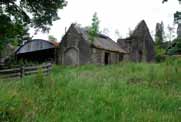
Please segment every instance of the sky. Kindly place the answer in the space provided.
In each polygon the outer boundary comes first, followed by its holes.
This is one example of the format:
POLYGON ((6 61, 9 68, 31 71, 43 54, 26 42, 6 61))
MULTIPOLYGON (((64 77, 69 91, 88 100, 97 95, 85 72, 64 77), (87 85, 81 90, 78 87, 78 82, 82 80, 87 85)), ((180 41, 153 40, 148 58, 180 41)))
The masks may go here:
POLYGON ((58 39, 60 41, 63 36, 65 33, 65 28, 67 28, 68 29, 72 22, 73 23, 77 23, 81 25, 83 27, 91 25, 91 20, 94 13, 97 12, 98 17, 100 21, 100 30, 107 34, 109 36, 116 41, 120 36, 124 38, 128 36, 129 30, 134 30, 136 26, 140 21, 144 19, 146 22, 149 28, 152 35, 154 35, 155 27, 157 22, 159 22, 163 21, 166 30, 168 25, 173 26, 174 26, 173 21, 173 15, 176 11, 181 10, 181 5, 179 5, 178 0, 170 0, 166 3, 162 5, 162 0, 67 0, 68 4, 63 10, 59 10, 59 12, 58 13, 61 19, 57 21, 53 22, 53 25, 49 33, 44 33, 38 32, 35 36, 33 30, 30 31, 31 35, 35 40, 35 38, 44 39, 48 39, 48 35, 52 35, 58 39), (114 32, 118 31, 119 32, 119 36, 114 32))

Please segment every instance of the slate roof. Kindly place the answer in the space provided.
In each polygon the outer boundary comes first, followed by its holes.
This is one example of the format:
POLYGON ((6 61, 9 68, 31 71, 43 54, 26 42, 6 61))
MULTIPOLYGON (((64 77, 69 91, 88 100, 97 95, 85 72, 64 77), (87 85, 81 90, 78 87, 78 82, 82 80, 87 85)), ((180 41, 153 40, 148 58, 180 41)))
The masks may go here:
MULTIPOLYGON (((93 41, 92 45, 97 48, 106 50, 116 52, 123 53, 127 53, 124 49, 120 48, 118 44, 115 42, 109 37, 105 35, 101 34, 97 34, 97 36, 96 36, 94 41, 93 41)), ((91 40, 89 39, 88 30, 86 28, 82 28, 74 24, 70 25, 73 26, 77 31, 77 32, 81 34, 84 39, 85 40, 89 43, 91 44, 91 40)))

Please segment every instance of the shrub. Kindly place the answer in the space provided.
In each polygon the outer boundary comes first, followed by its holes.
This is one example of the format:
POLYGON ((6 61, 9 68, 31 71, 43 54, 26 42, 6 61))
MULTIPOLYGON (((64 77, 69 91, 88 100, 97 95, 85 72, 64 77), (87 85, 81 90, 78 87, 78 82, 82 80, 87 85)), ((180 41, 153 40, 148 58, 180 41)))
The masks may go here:
POLYGON ((156 46, 156 55, 155 59, 156 57, 156 62, 161 62, 165 61, 166 58, 165 53, 166 55, 166 50, 158 46, 156 46))
POLYGON ((173 40, 172 45, 168 50, 168 52, 166 52, 170 55, 176 55, 181 54, 181 38, 176 38, 178 39, 173 40))
POLYGON ((39 87, 39 88, 43 88, 44 84, 44 79, 45 81, 43 72, 41 68, 39 68, 34 80, 35 85, 39 87))

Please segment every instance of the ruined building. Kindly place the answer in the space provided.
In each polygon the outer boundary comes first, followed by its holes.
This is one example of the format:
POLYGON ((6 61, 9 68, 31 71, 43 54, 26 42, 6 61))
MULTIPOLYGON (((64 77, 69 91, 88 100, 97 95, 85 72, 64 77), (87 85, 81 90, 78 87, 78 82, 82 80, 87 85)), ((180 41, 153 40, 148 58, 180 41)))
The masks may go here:
POLYGON ((58 52, 58 64, 71 65, 73 66, 87 64, 111 64, 120 62, 123 58, 123 56, 126 52, 121 47, 120 48, 116 42, 115 42, 110 38, 102 34, 97 34, 93 42, 89 39, 89 35, 87 29, 81 27, 75 24, 72 24, 67 32, 63 38, 60 44, 58 52))
POLYGON ((118 39, 118 42, 119 46, 128 52, 128 54, 124 56, 124 59, 127 60, 137 62, 151 62, 155 60, 155 53, 154 46, 154 42, 150 34, 149 30, 145 21, 143 19, 137 26, 136 28, 130 36, 131 37, 129 37, 125 39, 118 39))

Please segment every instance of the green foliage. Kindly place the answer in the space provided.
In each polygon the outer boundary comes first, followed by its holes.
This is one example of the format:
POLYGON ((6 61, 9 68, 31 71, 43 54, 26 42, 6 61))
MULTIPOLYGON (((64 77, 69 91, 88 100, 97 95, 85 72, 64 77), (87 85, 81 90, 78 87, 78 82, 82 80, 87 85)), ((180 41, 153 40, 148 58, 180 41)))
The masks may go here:
POLYGON ((35 85, 39 87, 37 88, 43 88, 45 79, 44 80, 44 75, 42 69, 43 68, 39 68, 34 80, 35 85))
POLYGON ((168 53, 170 55, 180 55, 181 53, 181 39, 180 38, 176 38, 178 39, 173 40, 172 45, 168 50, 167 54, 168 53))
POLYGON ((166 53, 166 49, 159 47, 161 46, 156 45, 155 47, 156 55, 155 57, 157 62, 161 62, 165 61, 166 57, 165 58, 166 53))
POLYGON ((161 24, 159 23, 156 24, 156 28, 155 41, 155 45, 156 57, 156 61, 159 62, 163 62, 165 60, 165 56, 167 47, 166 44, 167 46, 167 42, 164 42, 164 26, 162 21, 161 24))
POLYGON ((32 0, 4 0, 0 2, 0 21, 1 19, 0 26, 0 51, 1 51, 5 44, 10 43, 16 45, 20 44, 23 39, 29 38, 27 34, 28 29, 26 28, 32 27, 36 29, 37 30, 41 30, 44 32, 49 30, 51 25, 52 25, 52 22, 59 19, 58 14, 58 9, 63 9, 67 4, 68 3, 64 0, 32 0))
POLYGON ((88 31, 89 35, 89 39, 92 41, 94 41, 95 38, 99 32, 99 24, 100 22, 97 16, 97 13, 94 13, 92 20, 92 24, 88 31))
POLYGON ((53 37, 55 36, 49 35, 48 38, 49 41, 56 42, 58 41, 57 38, 53 37))
POLYGON ((15 22, 10 19, 10 17, 8 17, 8 16, 4 14, 0 14, 0 21, 1 19, 0 26, 0 52, 6 44, 10 43, 16 46, 21 43, 22 37, 24 34, 25 36, 27 31, 24 27, 20 22, 15 22))
POLYGON ((18 96, 17 97, 17 93, 13 93, 13 92, 11 93, 1 94, 0 101, 0 121, 3 122, 19 122, 22 118, 24 114, 22 103, 22 102, 18 96))
POLYGON ((162 21, 161 24, 159 23, 156 24, 156 28, 155 41, 156 45, 160 45, 158 46, 162 47, 164 40, 164 26, 162 21))
POLYGON ((181 18, 180 18, 181 12, 177 11, 174 15, 174 22, 178 24, 179 22, 179 21, 181 18))
POLYGON ((45 31, 49 29, 49 25, 52 25, 52 21, 59 19, 57 12, 58 12, 58 9, 63 9, 67 4, 68 3, 64 0, 45 0, 47 1, 41 0, 12 0, 8 1, 1 1, 0 3, 1 7, 0 10, 2 14, 4 14, 8 15, 8 17, 12 18, 11 21, 20 22, 25 25, 30 24, 34 27, 38 29, 43 29, 41 30, 45 31))
POLYGON ((0 111, 10 111, 8 118, 13 118, 10 120, 17 120, 17 122, 58 122, 73 122, 77 121, 90 122, 153 122, 181 122, 181 101, 180 97, 181 89, 181 69, 180 71, 181 64, 181 60, 169 58, 166 63, 156 64, 151 64, 139 63, 139 64, 123 62, 119 64, 106 66, 101 66, 91 65, 76 67, 54 66, 51 76, 45 77, 45 83, 48 82, 46 87, 39 88, 34 82, 36 75, 28 77, 15 81, 4 82, 0 81, 0 111))

